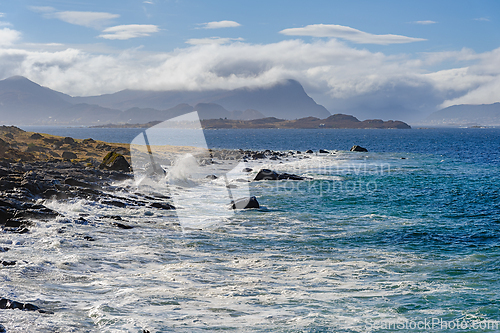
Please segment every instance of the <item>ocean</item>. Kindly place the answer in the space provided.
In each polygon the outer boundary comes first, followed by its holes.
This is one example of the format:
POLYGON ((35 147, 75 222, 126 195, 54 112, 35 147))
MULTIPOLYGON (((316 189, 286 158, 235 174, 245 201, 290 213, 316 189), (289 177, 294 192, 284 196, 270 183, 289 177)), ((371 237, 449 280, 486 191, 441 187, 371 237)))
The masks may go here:
MULTIPOLYGON (((83 200, 46 202, 47 206, 66 215, 49 222, 41 222, 28 234, 0 234, 0 246, 12 247, 11 251, 0 254, 3 260, 16 260, 21 264, 0 270, 0 289, 3 297, 33 303, 55 313, 51 314, 14 310, 0 310, 0 322, 11 332, 225 332, 403 332, 427 331, 460 332, 499 332, 500 321, 500 129, 432 129, 403 130, 267 129, 231 130, 205 130, 204 134, 209 148, 294 151, 294 157, 248 161, 252 177, 263 168, 305 176, 306 180, 256 181, 249 183, 250 194, 256 196, 262 208, 238 211, 214 223, 191 229, 178 228, 176 211, 159 213, 146 208, 134 209, 114 207, 83 200), (118 215, 136 228, 124 231, 102 223, 99 216, 118 215), (364 146, 369 152, 348 152, 352 145, 364 146), (88 243, 77 235, 89 235, 96 240, 88 243), (89 223, 81 223, 78 219, 82 214, 89 223), (329 150, 329 154, 318 154, 319 149, 329 150)), ((141 129, 103 129, 24 126, 25 130, 58 135, 129 143, 141 129)), ((180 195, 201 195, 194 189, 177 189, 180 195)))

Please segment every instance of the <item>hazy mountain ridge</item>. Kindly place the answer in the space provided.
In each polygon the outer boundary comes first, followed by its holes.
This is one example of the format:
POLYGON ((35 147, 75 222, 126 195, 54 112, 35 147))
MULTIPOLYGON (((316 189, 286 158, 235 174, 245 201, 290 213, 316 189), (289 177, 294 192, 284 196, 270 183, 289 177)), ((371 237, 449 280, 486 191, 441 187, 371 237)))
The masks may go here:
POLYGON ((492 103, 494 104, 471 105, 467 104, 451 106, 440 110, 433 113, 427 117, 426 121, 431 124, 436 125, 473 125, 496 126, 500 126, 500 103, 492 103))
POLYGON ((93 125, 107 123, 144 123, 152 121, 165 120, 195 110, 199 112, 201 119, 212 119, 225 118, 239 120, 249 120, 275 115, 283 119, 291 119, 313 116, 328 117, 330 113, 306 94, 299 82, 290 79, 270 87, 258 88, 244 88, 232 90, 194 91, 166 91, 160 92, 150 91, 125 90, 116 93, 90 97, 74 97, 41 86, 21 76, 16 76, 0 81, 0 108, 1 122, 9 124, 49 124, 93 125))

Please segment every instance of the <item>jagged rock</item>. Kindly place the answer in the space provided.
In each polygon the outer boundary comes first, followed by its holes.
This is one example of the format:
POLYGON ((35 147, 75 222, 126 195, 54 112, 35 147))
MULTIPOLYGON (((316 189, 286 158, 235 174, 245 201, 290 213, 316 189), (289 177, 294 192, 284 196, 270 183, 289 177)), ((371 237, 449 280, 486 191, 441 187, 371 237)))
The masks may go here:
POLYGON ((241 198, 231 202, 231 205, 232 209, 245 209, 256 208, 260 208, 260 206, 255 196, 251 196, 253 197, 241 198))
POLYGON ((78 158, 76 154, 72 152, 66 151, 64 151, 61 156, 62 156, 63 159, 72 160, 72 159, 76 159, 78 158))
POLYGON ((99 168, 103 169, 119 171, 124 171, 129 172, 130 170, 130 165, 123 155, 119 154, 115 152, 109 152, 104 158, 102 163, 100 164, 99 168))
POLYGON ((306 153, 308 154, 312 154, 315 153, 311 150, 307 150, 306 153))
POLYGON ((368 152, 368 150, 367 149, 357 145, 354 145, 350 150, 350 151, 359 152, 368 152))
POLYGON ((16 261, 1 261, 1 265, 6 266, 12 266, 16 265, 16 261))
POLYGON ((279 175, 274 171, 273 170, 265 169, 261 169, 258 173, 254 179, 255 181, 266 180, 278 180, 279 175))
POLYGON ((329 151, 321 149, 320 148, 319 153, 329 154, 329 151))

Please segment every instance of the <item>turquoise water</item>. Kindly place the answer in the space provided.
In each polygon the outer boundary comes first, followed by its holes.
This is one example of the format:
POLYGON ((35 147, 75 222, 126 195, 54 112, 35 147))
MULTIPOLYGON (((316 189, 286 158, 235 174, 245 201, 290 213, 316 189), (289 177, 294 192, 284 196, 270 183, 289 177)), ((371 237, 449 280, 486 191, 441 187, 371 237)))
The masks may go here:
MULTIPOLYGON (((205 131, 208 147, 289 150, 322 149, 337 150, 335 154, 314 156, 309 159, 255 162, 254 168, 266 167, 312 177, 307 181, 252 182, 249 187, 264 208, 240 212, 219 225, 193 232, 183 232, 165 227, 174 216, 153 216, 118 212, 143 227, 132 229, 133 235, 106 229, 93 230, 91 226, 78 226, 98 240, 82 253, 79 245, 70 240, 61 241, 58 248, 40 247, 45 259, 34 260, 34 267, 50 265, 52 271, 38 285, 41 300, 51 295, 54 302, 71 301, 73 307, 53 308, 55 315, 51 319, 37 318, 41 330, 82 325, 89 331, 98 326, 100 332, 139 332, 143 327, 155 332, 253 331, 258 332, 403 332, 426 331, 461 332, 500 332, 500 134, 499 129, 427 129, 417 130, 227 130, 205 131), (354 144, 368 147, 369 153, 346 152, 354 144), (76 277, 68 280, 61 278, 59 270, 76 277), (61 268, 59 261, 70 262, 61 268)), ((67 213, 96 211, 96 205, 80 202, 78 207, 55 203, 50 207, 67 213)), ((7 282, 9 292, 15 295, 30 276, 7 282)), ((80 137, 102 139, 91 129, 81 129, 80 137)), ((43 237, 53 239, 63 238, 47 226, 43 237)), ((35 320, 22 317, 15 319, 30 324, 35 320)))

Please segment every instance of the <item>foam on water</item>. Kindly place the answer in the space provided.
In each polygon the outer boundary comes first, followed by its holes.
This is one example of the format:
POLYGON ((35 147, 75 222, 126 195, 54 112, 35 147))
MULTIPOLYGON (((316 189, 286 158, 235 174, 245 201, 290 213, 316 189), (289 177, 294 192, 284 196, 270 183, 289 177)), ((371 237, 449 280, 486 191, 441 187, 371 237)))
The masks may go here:
MULTIPOLYGON (((372 323, 423 319, 432 317, 500 319, 494 307, 500 287, 497 274, 498 225, 487 224, 491 238, 471 235, 468 228, 471 222, 477 227, 488 222, 488 217, 452 217, 453 196, 443 196, 456 190, 472 191, 470 177, 495 177, 491 169, 483 169, 457 178, 468 166, 446 160, 443 164, 434 157, 410 154, 403 161, 398 153, 330 154, 303 155, 278 161, 263 160, 247 161, 253 172, 242 174, 242 164, 220 164, 198 168, 197 177, 183 171, 194 166, 190 157, 168 169, 171 178, 141 184, 139 191, 177 197, 177 211, 156 210, 146 206, 122 208, 85 200, 47 201, 46 206, 65 215, 48 222, 38 222, 28 235, 1 234, 0 241, 12 249, 2 255, 2 260, 17 260, 16 266, 0 269, 1 292, 4 297, 34 304, 55 313, 51 315, 15 310, 0 310, 0 322, 11 332, 141 332, 142 328, 154 332, 190 332, 220 330, 269 332, 312 331, 353 332, 380 331, 372 323), (257 196, 262 208, 235 212, 228 208, 227 185, 231 183, 236 197, 245 180, 253 179, 261 167, 311 177, 305 181, 250 182, 250 194, 257 196), (376 182, 377 188, 369 190, 348 190, 336 184, 376 182), (118 215, 134 229, 124 230, 115 227, 103 216, 118 215), (178 214, 191 215, 193 224, 179 227, 178 214), (204 178, 206 174, 228 175, 213 180, 204 178), (438 190, 430 188, 429 184, 441 184, 438 190)), ((133 180, 120 183, 129 190, 114 195, 135 199, 133 180)), ((475 208, 487 209, 478 200, 475 208)))

